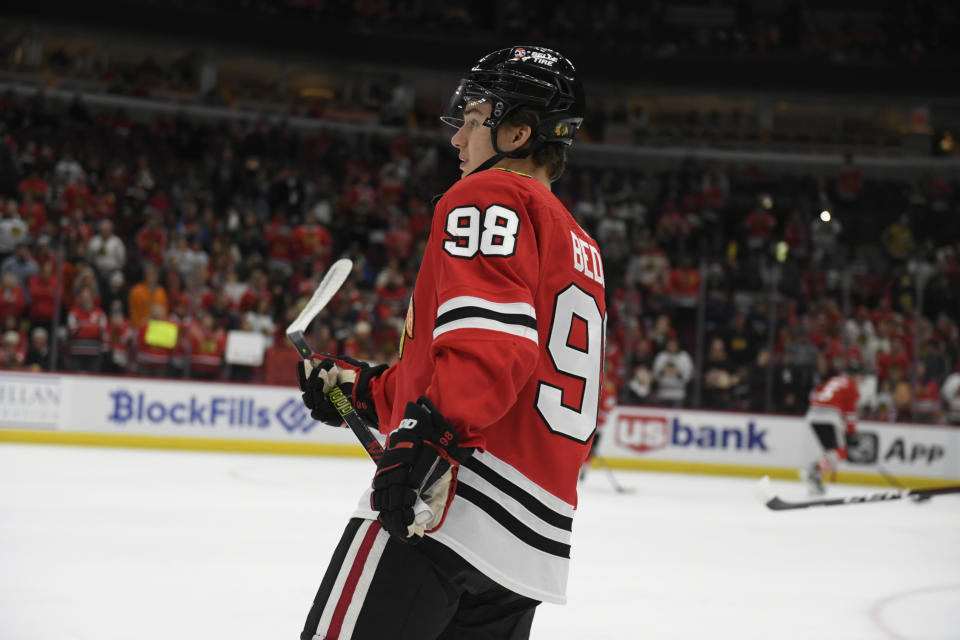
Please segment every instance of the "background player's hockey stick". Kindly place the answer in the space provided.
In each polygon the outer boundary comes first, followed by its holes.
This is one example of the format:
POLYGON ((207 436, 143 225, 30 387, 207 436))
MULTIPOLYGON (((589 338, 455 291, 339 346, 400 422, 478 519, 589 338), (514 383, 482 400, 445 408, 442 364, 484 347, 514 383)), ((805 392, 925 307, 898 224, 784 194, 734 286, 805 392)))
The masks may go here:
POLYGON ((805 501, 786 501, 776 496, 773 492, 768 475, 763 477, 759 482, 759 486, 764 497, 766 506, 775 511, 827 506, 836 506, 898 500, 908 498, 915 500, 924 500, 936 495, 955 493, 960 493, 960 485, 921 489, 907 489, 880 491, 875 493, 832 498, 822 498, 805 501))
MULTIPOLYGON (((320 311, 326 306, 342 285, 352 270, 352 261, 348 259, 339 259, 329 268, 311 298, 297 317, 287 328, 286 335, 305 362, 306 374, 309 375, 312 359, 323 358, 323 354, 315 354, 306 341, 304 333, 306 329, 320 311)), ((383 454, 383 448, 372 432, 370 426, 355 410, 350 401, 339 386, 334 386, 327 394, 328 398, 374 462, 378 462, 383 454)), ((415 519, 418 524, 426 524, 433 517, 430 508, 419 496, 414 507, 415 519)))
MULTIPOLYGON (((902 490, 907 488, 891 474, 881 465, 877 462, 876 467, 881 476, 894 488, 902 490)), ((859 434, 855 433, 846 435, 847 450, 857 448, 859 443, 859 434)), ((930 496, 915 497, 915 502, 919 503, 930 500, 930 496)))
MULTIPOLYGON (((877 469, 884 479, 894 487, 902 490, 907 488, 901 483, 882 466, 877 464, 877 469)), ((924 503, 930 500, 931 496, 929 495, 916 495, 912 498, 916 504, 924 503)))
POLYGON ((619 482, 612 468, 604 457, 596 454, 594 457, 602 467, 604 467, 612 486, 617 493, 631 493, 635 491, 635 489, 631 487, 625 487, 619 482))

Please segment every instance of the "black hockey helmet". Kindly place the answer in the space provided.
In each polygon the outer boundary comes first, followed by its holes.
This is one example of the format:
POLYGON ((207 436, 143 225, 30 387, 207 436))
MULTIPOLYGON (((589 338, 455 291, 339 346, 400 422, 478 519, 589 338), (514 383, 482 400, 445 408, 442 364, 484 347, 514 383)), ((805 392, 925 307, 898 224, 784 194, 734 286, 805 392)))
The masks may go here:
POLYGON ((488 101, 492 107, 491 115, 483 124, 490 127, 494 150, 499 157, 527 157, 543 144, 555 142, 570 146, 583 120, 585 102, 583 89, 572 63, 558 52, 538 46, 515 46, 490 53, 479 60, 466 77, 462 79, 450 100, 441 121, 458 129, 464 122, 463 111, 467 104, 476 101, 488 101), (523 150, 511 153, 502 152, 497 145, 497 132, 500 125, 509 115, 525 105, 541 111, 541 121, 537 131, 533 132, 532 144, 523 150))

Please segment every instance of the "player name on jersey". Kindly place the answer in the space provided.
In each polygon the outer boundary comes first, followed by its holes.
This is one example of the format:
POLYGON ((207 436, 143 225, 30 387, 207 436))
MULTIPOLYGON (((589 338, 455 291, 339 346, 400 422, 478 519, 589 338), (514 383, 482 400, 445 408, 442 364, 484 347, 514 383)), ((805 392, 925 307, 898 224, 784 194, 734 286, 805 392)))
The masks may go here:
POLYGON ((573 250, 573 255, 574 269, 582 273, 602 286, 604 283, 604 278, 602 262, 599 252, 596 248, 577 236, 576 232, 570 231, 573 250))

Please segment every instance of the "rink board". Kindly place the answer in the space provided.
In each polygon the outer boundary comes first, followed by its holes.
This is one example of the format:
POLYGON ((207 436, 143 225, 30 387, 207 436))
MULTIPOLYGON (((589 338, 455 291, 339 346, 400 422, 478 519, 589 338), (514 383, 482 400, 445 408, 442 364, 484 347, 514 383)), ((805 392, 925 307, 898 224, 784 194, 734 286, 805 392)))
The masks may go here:
POLYGON ((298 388, 211 382, 167 380, 125 377, 16 373, 0 372, 0 441, 254 452, 359 456, 366 455, 348 429, 331 429, 313 420, 304 406, 298 388))
MULTIPOLYGON (((822 449, 802 417, 729 412, 639 407, 618 407, 609 415, 602 432, 598 452, 614 467, 661 471, 700 472, 723 475, 766 475, 786 479, 796 478, 798 468, 817 458, 822 449)), ((843 482, 889 484, 883 472, 912 487, 929 486, 960 480, 960 429, 951 427, 864 421, 857 426, 862 446, 850 452, 850 460, 841 464, 837 480, 843 482)))
MULTIPOLYGON (((121 377, 6 372, 0 373, 0 441, 345 456, 365 455, 349 430, 327 428, 311 419, 296 388, 240 384, 121 377)), ((820 448, 801 417, 620 406, 611 413, 602 432, 598 452, 611 467, 660 471, 795 478, 797 469, 817 457, 820 448)), ((960 480, 960 429, 935 426, 862 422, 859 427, 863 444, 841 468, 838 481, 886 484, 882 471, 911 486, 928 486, 960 480)))

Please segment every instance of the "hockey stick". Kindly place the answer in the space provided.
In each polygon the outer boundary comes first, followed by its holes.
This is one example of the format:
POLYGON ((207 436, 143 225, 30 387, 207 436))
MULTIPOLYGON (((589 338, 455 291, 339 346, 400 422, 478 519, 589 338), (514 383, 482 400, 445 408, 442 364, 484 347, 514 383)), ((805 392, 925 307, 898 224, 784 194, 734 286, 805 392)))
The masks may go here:
MULTIPOLYGON (((331 266, 317 287, 313 295, 297 317, 287 328, 286 335, 306 363, 305 368, 310 365, 314 353, 306 341, 304 332, 316 316, 330 301, 348 277, 352 269, 352 261, 348 259, 339 259, 331 266)), ((357 413, 339 386, 335 386, 326 394, 347 425, 360 441, 374 462, 378 462, 383 453, 383 448, 357 413)), ((309 369, 304 373, 309 374, 309 369)))
POLYGON ((885 468, 877 464, 877 470, 890 485, 897 489, 902 490, 906 488, 893 476, 885 470, 885 468))
MULTIPOLYGON (((326 394, 347 425, 356 436, 374 462, 378 463, 384 453, 383 447, 373 434, 373 427, 362 417, 358 414, 350 401, 339 386, 335 386, 326 394)), ((418 495, 413 507, 415 524, 426 525, 433 517, 432 508, 418 495)), ((424 482, 422 486, 428 488, 447 470, 438 464, 424 482)))
POLYGON ((373 434, 370 427, 356 411, 350 401, 339 386, 335 386, 328 392, 327 397, 340 414, 347 426, 351 429, 374 462, 378 464, 384 452, 383 447, 373 434))
MULTIPOLYGON (((286 335, 305 362, 305 374, 310 372, 306 367, 311 365, 312 358, 316 355, 306 341, 304 332, 319 312, 326 306, 348 277, 352 269, 352 261, 348 259, 339 259, 329 268, 311 298, 294 321, 287 328, 286 335)), ((339 386, 333 386, 327 393, 328 398, 374 462, 378 463, 384 452, 383 448, 372 432, 371 427, 355 410, 350 401, 339 386)), ((432 512, 429 506, 418 496, 414 506, 415 520, 418 524, 424 524, 432 519, 432 512)))
MULTIPOLYGON (((877 464, 877 469, 887 482, 896 488, 902 490, 907 489, 902 484, 881 465, 877 464)), ((932 497, 928 495, 923 496, 915 496, 913 499, 916 504, 920 504, 928 502, 932 497)))
POLYGON ((629 488, 622 485, 618 480, 610 465, 603 456, 595 455, 595 458, 606 471, 614 490, 618 493, 634 493, 635 488, 629 488))
POLYGON ((826 506, 836 506, 898 500, 908 498, 915 500, 926 500, 933 496, 954 493, 960 493, 960 485, 956 485, 923 489, 904 489, 883 491, 869 494, 830 498, 823 498, 806 501, 785 501, 774 494, 768 476, 764 476, 759 482, 759 488, 764 495, 766 507, 777 511, 826 506))
POLYGON ((317 287, 313 295, 297 317, 287 328, 286 335, 304 360, 310 360, 313 352, 305 340, 304 332, 319 312, 326 306, 348 277, 352 269, 352 261, 348 259, 339 259, 330 267, 317 287))

